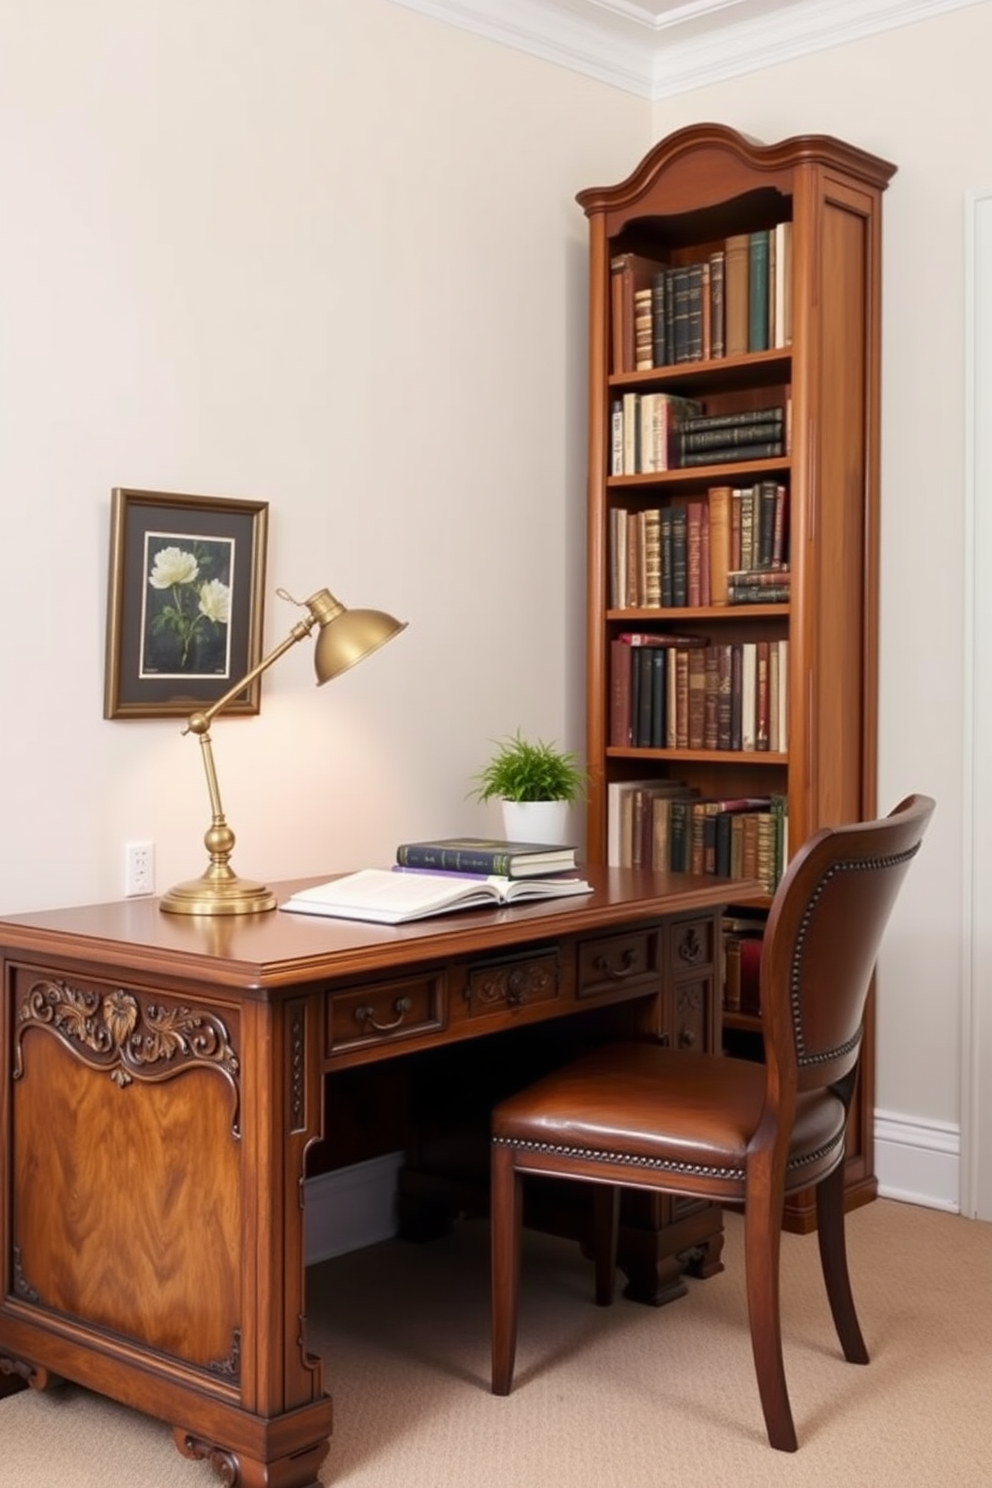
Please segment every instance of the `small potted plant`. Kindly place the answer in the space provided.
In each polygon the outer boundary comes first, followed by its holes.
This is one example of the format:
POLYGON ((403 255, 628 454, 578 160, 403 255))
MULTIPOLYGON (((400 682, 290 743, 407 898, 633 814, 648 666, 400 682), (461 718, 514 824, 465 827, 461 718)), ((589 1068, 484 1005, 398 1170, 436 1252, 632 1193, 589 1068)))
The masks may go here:
POLYGON ((480 802, 498 798, 503 804, 504 829, 507 840, 558 843, 564 842, 569 806, 585 798, 586 773, 578 764, 574 753, 560 749, 556 744, 539 739, 535 743, 524 739, 518 729, 515 734, 496 741, 495 753, 475 778, 478 783, 473 793, 480 802))

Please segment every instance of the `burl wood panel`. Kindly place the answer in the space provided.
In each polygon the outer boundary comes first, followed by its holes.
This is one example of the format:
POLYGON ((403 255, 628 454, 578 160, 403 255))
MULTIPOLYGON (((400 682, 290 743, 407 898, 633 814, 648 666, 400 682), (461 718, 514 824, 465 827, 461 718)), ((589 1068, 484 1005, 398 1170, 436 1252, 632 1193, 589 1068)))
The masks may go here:
MULTIPOLYGON (((118 1026, 104 994, 47 981, 19 999, 12 1116, 14 1291, 20 1300, 150 1346, 229 1381, 237 1378, 242 1305, 240 1271, 241 1200, 237 1086, 220 1059, 196 1057, 197 1014, 159 1002, 150 1012, 163 1029, 189 1026, 155 1046, 148 1013, 131 994, 117 993, 118 1026)), ((219 1031, 212 1021, 199 1029, 215 1052, 219 1031)))

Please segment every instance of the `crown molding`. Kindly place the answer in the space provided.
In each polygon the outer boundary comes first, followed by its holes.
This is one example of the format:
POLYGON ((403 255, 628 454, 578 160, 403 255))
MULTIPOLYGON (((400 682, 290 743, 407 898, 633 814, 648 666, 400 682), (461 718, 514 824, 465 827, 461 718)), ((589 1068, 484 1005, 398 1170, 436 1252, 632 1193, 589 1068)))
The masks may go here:
MULTIPOLYGON (((640 96, 651 98, 653 86, 653 38, 645 36, 642 23, 615 17, 608 23, 567 12, 556 0, 390 0, 403 7, 450 24, 640 96)), ((585 2, 584 9, 592 13, 594 6, 585 2)))
POLYGON ((653 63, 651 99, 660 99, 791 60, 976 4, 981 0, 795 0, 778 13, 730 23, 704 38, 675 43, 657 51, 653 63))
POLYGON ((654 101, 979 3, 985 0, 689 0, 672 6, 644 5, 630 0, 390 0, 399 5, 654 101))

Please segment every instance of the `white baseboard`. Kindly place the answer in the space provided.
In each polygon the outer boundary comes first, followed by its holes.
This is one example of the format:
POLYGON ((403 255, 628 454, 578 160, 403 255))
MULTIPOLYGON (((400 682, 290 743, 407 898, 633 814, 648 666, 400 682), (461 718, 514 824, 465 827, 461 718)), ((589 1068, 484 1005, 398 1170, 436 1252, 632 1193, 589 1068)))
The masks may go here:
POLYGON ((305 1204, 306 1264, 310 1265, 389 1238, 396 1233, 396 1178, 405 1154, 397 1152, 314 1177, 305 1183, 305 1204))
POLYGON ((959 1212, 960 1174, 960 1137, 958 1128, 947 1123, 924 1122, 908 1117, 875 1111, 875 1166, 881 1196, 952 1212, 959 1212))

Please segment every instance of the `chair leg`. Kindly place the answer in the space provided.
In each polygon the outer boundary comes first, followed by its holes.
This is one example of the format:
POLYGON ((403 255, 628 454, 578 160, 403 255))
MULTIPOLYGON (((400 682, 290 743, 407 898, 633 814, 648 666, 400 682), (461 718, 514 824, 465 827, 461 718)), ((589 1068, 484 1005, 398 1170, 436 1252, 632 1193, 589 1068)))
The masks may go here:
MULTIPOLYGON (((745 1251, 746 1285, 753 1356, 760 1398, 770 1445, 777 1450, 795 1452, 798 1445, 787 1389, 782 1352, 779 1280, 781 1205, 772 1203, 767 1193, 759 1197, 748 1193, 745 1204, 745 1251)), ((753 1189, 765 1189, 765 1184, 754 1184, 753 1189)))
POLYGON ((509 1395, 512 1385, 516 1347, 519 1294, 520 1250, 522 1218, 522 1180, 516 1169, 512 1147, 494 1144, 491 1149, 491 1299, 492 1394, 509 1395))
POLYGON ((598 1306, 610 1306, 614 1299, 619 1220, 620 1195, 621 1191, 617 1184, 593 1184, 594 1196, 595 1301, 598 1306))
POLYGON ((817 1230, 821 1265, 832 1315, 845 1358, 851 1363, 868 1364, 869 1357, 857 1316, 850 1283, 846 1250, 844 1192, 844 1165, 842 1161, 816 1188, 817 1230))

